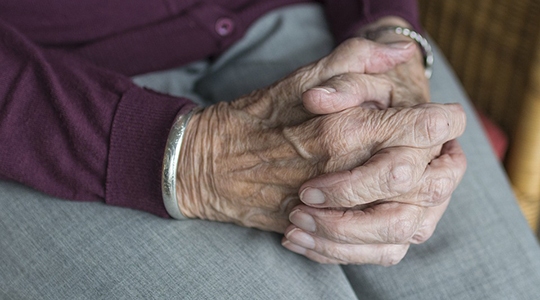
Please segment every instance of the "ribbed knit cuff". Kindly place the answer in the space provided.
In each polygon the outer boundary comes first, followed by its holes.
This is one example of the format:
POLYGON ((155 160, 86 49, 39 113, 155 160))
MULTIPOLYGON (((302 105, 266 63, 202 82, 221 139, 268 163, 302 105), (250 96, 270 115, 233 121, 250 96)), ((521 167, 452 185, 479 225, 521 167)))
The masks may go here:
POLYGON ((359 28, 375 21, 383 17, 390 16, 400 17, 410 23, 415 31, 422 33, 422 29, 420 24, 418 6, 416 0, 403 0, 399 1, 391 0, 361 1, 362 2, 354 1, 347 5, 351 8, 344 11, 347 0, 337 1, 338 2, 343 2, 341 9, 332 6, 329 12, 330 26, 335 36, 337 43, 341 43, 346 39, 352 37, 357 32, 359 28))
POLYGON ((105 200, 107 204, 131 208, 146 211, 162 217, 169 217, 164 206, 161 189, 161 177, 164 151, 169 131, 177 114, 190 111, 195 105, 187 99, 173 97, 134 86, 125 93, 119 103, 113 122, 109 151, 105 200))

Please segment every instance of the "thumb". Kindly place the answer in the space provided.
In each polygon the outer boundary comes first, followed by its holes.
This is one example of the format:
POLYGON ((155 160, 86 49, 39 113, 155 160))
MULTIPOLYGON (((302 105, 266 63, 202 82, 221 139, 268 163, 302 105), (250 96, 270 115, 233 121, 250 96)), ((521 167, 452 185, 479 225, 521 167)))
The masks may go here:
POLYGON ((361 38, 351 38, 339 45, 332 53, 316 62, 299 69, 277 84, 276 87, 280 88, 284 85, 290 88, 287 92, 298 96, 288 98, 296 102, 302 93, 325 82, 334 76, 350 73, 371 74, 384 73, 394 68, 398 65, 409 61, 414 55, 418 51, 413 42, 407 43, 400 43, 386 44, 378 43, 361 38))
MULTIPOLYGON (((305 86, 303 89, 303 103, 305 108, 310 112, 314 114, 326 114, 336 112, 360 103, 379 100, 359 97, 362 95, 366 97, 370 95, 383 95, 389 93, 387 84, 381 85, 378 78, 358 74, 371 74, 384 73, 394 68, 398 65, 406 62, 413 58, 417 50, 413 42, 405 43, 382 44, 364 40, 350 40, 339 47, 329 56, 324 58, 318 63, 322 65, 323 73, 317 78, 320 82, 315 86, 305 86), (335 97, 335 95, 330 95, 317 88, 327 86, 335 87, 355 86, 357 90, 352 93, 356 98, 344 103, 342 97, 335 97), (348 74, 356 74, 355 77, 362 79, 360 82, 336 82, 349 78, 348 74), (332 75, 339 75, 329 79, 325 78, 332 75)), ((345 91, 338 90, 340 93, 345 91)))
POLYGON ((317 62, 323 65, 323 71, 319 79, 324 81, 334 76, 345 73, 354 73, 371 74, 384 73, 394 68, 398 65, 406 62, 410 60, 418 50, 414 42, 385 44, 375 42, 360 38, 353 38, 344 42, 340 45, 328 56, 317 62))
POLYGON ((413 42, 389 45, 378 43, 361 38, 351 38, 341 44, 327 56, 294 72, 265 90, 249 95, 250 101, 236 101, 239 107, 247 109, 248 113, 262 116, 273 115, 274 126, 290 122, 286 120, 291 114, 296 115, 296 123, 301 122, 305 119, 310 117, 311 111, 305 111, 302 104, 302 94, 309 89, 317 86, 338 75, 352 73, 370 74, 387 72, 396 66, 409 60, 417 50, 413 42), (261 92, 266 95, 264 101, 258 97, 261 92))

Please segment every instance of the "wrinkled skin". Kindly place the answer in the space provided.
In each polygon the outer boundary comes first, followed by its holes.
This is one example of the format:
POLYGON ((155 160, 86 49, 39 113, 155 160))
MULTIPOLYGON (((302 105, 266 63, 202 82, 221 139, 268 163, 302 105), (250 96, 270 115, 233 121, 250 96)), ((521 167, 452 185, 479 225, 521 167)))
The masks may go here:
MULTIPOLYGON (((302 186, 300 194, 304 202, 311 206, 299 206, 294 209, 290 216, 293 225, 288 227, 282 242, 286 248, 322 263, 358 264, 369 263, 392 265, 398 263, 405 255, 411 243, 422 243, 430 238, 449 203, 451 195, 464 174, 466 167, 466 159, 457 141, 451 140, 440 147, 424 148, 396 147, 379 151, 363 165, 348 171, 324 175, 307 182, 302 186), (334 207, 356 207, 343 212, 337 209, 323 209, 334 207)), ((389 91, 392 95, 389 105, 393 107, 406 107, 429 102, 429 84, 424 74, 423 59, 419 50, 415 56, 385 73, 376 76, 392 82, 390 86, 379 84, 373 78, 369 79, 371 90, 389 91)), ((304 103, 313 113, 328 114, 358 105, 358 97, 353 97, 358 91, 355 87, 359 80, 357 75, 347 74, 351 79, 328 82, 304 94, 304 103), (331 94, 319 93, 320 89, 337 91, 331 94)), ((393 34, 379 36, 378 43, 398 43, 409 42, 408 38, 393 34)), ((388 18, 371 27, 394 25, 409 26, 396 19, 388 18)))
POLYGON ((322 263, 368 263, 393 264, 407 247, 414 234, 422 229, 427 219, 438 221, 451 193, 464 173, 453 168, 454 158, 462 154, 456 142, 448 142, 462 134, 465 126, 465 117, 460 105, 423 104, 412 107, 385 108, 390 105, 398 106, 395 96, 406 92, 393 82, 396 66, 413 59, 417 51, 409 44, 393 48, 360 39, 351 39, 341 45, 328 56, 295 72, 272 86, 255 92, 229 103, 220 103, 195 114, 187 128, 178 169, 177 195, 180 209, 185 216, 234 223, 244 226, 285 233, 284 247, 322 263), (440 173, 444 174, 451 184, 437 190, 440 173), (310 204, 316 197, 324 194, 324 203, 310 204), (350 99, 340 104, 335 99, 350 99), (309 205, 301 205, 299 191, 303 201, 309 205), (434 201, 433 192, 440 193, 434 201), (332 101, 321 101, 331 96, 332 101))

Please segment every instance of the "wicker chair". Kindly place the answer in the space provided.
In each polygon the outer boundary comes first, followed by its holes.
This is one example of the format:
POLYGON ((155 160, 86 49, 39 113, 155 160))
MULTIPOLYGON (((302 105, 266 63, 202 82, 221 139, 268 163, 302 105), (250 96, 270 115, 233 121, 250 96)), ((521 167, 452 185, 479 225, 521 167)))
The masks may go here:
POLYGON ((448 59, 465 88, 475 106, 493 120, 505 131, 509 138, 510 146, 505 162, 506 169, 522 210, 533 230, 537 231, 540 209, 540 47, 539 43, 540 23, 540 1, 530 0, 517 1, 503 0, 452 1, 438 0, 419 0, 422 22, 427 31, 437 43, 448 59))

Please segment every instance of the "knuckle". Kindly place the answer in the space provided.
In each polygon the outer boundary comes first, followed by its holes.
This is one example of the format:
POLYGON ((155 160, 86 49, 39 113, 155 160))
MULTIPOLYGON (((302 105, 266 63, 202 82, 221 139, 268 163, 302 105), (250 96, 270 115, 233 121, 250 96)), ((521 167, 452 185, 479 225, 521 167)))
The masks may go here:
POLYGON ((426 199, 428 204, 435 206, 439 205, 447 199, 451 193, 453 185, 452 180, 446 177, 443 177, 430 180, 427 186, 426 199))
POLYGON ((330 115, 320 118, 318 118, 315 124, 314 135, 316 137, 319 150, 323 158, 329 159, 333 155, 335 146, 335 134, 332 133, 332 128, 338 125, 337 120, 330 115))
POLYGON ((328 115, 321 118, 319 132, 319 136, 318 140, 320 140, 324 149, 328 157, 335 157, 347 154, 347 150, 351 148, 351 143, 354 143, 353 139, 347 138, 353 134, 353 129, 348 123, 348 116, 342 114, 340 115, 328 115))
POLYGON ((335 222, 330 222, 331 225, 328 225, 329 229, 325 229, 325 236, 333 236, 333 239, 341 243, 349 243, 354 242, 355 236, 354 232, 351 232, 350 227, 345 224, 353 224, 360 214, 365 214, 360 211, 354 211, 351 209, 346 209, 342 214, 335 222))
MULTIPOLYGON (((342 207, 345 207, 350 208, 356 206, 358 203, 358 198, 356 194, 355 184, 351 181, 351 177, 348 177, 348 178, 341 187, 341 199, 337 199, 336 203, 342 205, 342 207)), ((343 215, 346 217, 352 219, 353 217, 352 211, 347 213, 343 215)))
POLYGON ((400 246, 390 245, 392 246, 387 246, 383 248, 381 255, 379 264, 385 266, 392 266, 396 265, 400 262, 402 261, 406 254, 407 253, 408 245, 398 245, 400 246))
POLYGON ((352 39, 347 39, 344 46, 348 48, 353 48, 351 49, 359 50, 365 48, 369 43, 366 39, 360 38, 350 38, 352 39))
POLYGON ((408 241, 414 234, 416 230, 416 225, 414 220, 406 218, 396 220, 390 227, 389 230, 389 238, 392 243, 402 243, 408 241))
POLYGON ((411 239, 416 232, 420 223, 421 216, 422 214, 418 212, 422 209, 420 207, 412 205, 408 205, 409 209, 405 209, 399 212, 398 215, 392 218, 390 225, 388 228, 388 235, 387 233, 388 242, 395 244, 400 244, 405 243, 411 239))
POLYGON ((421 133, 417 136, 419 140, 417 142, 421 144, 427 144, 431 145, 439 143, 445 139, 447 135, 449 126, 449 122, 445 114, 441 108, 437 107, 431 107, 421 111, 417 117, 415 126, 417 130, 421 133))
POLYGON ((349 57, 354 54, 356 54, 364 50, 367 41, 363 39, 359 38, 349 38, 341 43, 331 54, 324 58, 320 61, 322 66, 327 67, 337 63, 343 59, 343 57, 349 57))
POLYGON ((283 82, 293 86, 294 87, 298 84, 298 92, 303 92, 309 89, 313 85, 312 78, 319 74, 321 69, 323 69, 320 62, 316 63, 302 67, 296 71, 290 76, 283 82))
MULTIPOLYGON (((356 84, 355 80, 353 79, 351 75, 347 74, 340 74, 331 78, 326 84, 331 86, 337 91, 341 93, 345 93, 353 91, 356 84)), ((334 94, 333 97, 337 98, 341 94, 334 94)))
POLYGON ((388 186, 389 191, 399 193, 403 193, 407 192, 414 183, 414 177, 415 173, 414 170, 414 166, 406 162, 400 162, 392 165, 390 168, 389 172, 386 173, 387 175, 386 181, 388 186))

